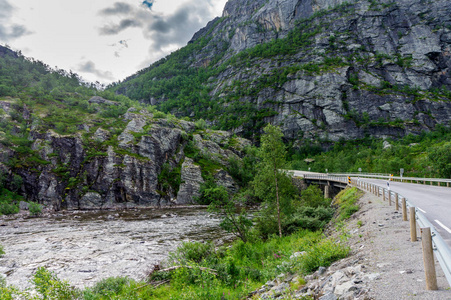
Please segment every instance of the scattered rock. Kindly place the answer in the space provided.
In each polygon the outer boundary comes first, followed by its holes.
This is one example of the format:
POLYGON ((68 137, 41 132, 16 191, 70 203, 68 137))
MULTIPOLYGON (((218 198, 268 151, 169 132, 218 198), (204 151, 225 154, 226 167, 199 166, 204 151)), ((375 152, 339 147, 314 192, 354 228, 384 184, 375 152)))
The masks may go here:
POLYGON ((109 105, 113 105, 117 106, 120 104, 117 102, 111 101, 103 98, 99 96, 95 96, 88 100, 89 103, 102 104, 109 105))
POLYGON ((29 206, 27 202, 21 201, 20 200, 19 206, 20 210, 28 210, 29 208, 29 206))

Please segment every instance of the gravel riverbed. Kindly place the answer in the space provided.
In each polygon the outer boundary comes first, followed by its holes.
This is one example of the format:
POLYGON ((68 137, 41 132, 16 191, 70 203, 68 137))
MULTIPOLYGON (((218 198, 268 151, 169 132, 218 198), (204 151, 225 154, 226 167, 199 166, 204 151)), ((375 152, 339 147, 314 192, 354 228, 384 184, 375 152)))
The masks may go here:
POLYGON ((38 218, 17 217, 0 219, 0 244, 4 247, 5 255, 0 258, 0 276, 6 276, 7 282, 23 289, 31 285, 29 280, 36 269, 41 266, 53 271, 62 279, 68 280, 71 284, 77 287, 89 286, 102 279, 113 276, 125 276, 141 280, 154 265, 167 258, 169 252, 174 250, 183 241, 223 240, 229 236, 218 227, 219 220, 204 209, 151 209, 120 211, 86 212, 69 212, 38 218))

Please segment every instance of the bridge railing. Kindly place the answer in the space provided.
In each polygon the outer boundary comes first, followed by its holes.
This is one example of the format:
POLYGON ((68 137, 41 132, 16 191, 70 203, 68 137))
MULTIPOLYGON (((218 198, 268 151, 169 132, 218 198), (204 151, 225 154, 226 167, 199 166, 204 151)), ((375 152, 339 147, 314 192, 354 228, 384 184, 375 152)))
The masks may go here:
MULTIPOLYGON (((431 230, 432 242, 433 250, 438 260, 448 282, 451 287, 451 250, 430 221, 425 217, 423 213, 410 202, 407 198, 400 194, 378 185, 355 178, 361 174, 356 174, 356 177, 347 176, 343 176, 343 174, 319 175, 321 174, 305 174, 303 178, 314 180, 334 181, 349 184, 350 186, 354 186, 372 193, 379 197, 382 197, 384 201, 387 201, 390 206, 394 204, 396 210, 402 209, 403 221, 407 221, 407 210, 411 211, 410 219, 411 223, 411 237, 412 241, 417 241, 416 222, 420 228, 430 228, 431 230)), ((390 176, 384 176, 384 178, 390 178, 390 176)))
POLYGON ((363 178, 384 179, 388 179, 394 181, 404 182, 417 183, 425 184, 429 183, 431 186, 435 183, 439 186, 445 185, 450 188, 451 179, 435 178, 408 177, 393 176, 385 174, 377 174, 343 173, 330 173, 331 176, 342 176, 359 177, 363 178))

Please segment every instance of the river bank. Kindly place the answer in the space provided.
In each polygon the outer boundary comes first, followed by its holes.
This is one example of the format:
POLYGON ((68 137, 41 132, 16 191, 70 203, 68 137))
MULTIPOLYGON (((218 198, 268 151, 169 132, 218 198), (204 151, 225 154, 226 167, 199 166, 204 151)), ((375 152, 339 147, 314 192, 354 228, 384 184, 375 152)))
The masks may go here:
POLYGON ((204 208, 198 207, 187 207, 185 208, 155 209, 137 209, 121 211, 81 211, 46 213, 45 217, 28 218, 26 213, 12 217, 3 217, 0 221, 0 244, 4 246, 6 254, 0 258, 0 273, 7 277, 7 282, 20 288, 25 288, 31 285, 29 280, 38 267, 44 267, 56 273, 59 278, 68 280, 76 287, 86 287, 107 277, 124 276, 140 281, 153 266, 166 258, 169 252, 174 250, 184 241, 217 240, 219 244, 230 236, 219 228, 219 220, 204 208))

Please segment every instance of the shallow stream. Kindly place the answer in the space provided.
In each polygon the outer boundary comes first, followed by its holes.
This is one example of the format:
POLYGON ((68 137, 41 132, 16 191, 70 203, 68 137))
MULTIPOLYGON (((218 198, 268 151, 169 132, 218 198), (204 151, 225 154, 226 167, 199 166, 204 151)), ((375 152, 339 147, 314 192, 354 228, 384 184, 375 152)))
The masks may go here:
POLYGON ((143 279, 152 267, 167 258, 169 252, 174 250, 183 241, 197 241, 214 240, 218 242, 229 237, 226 233, 219 229, 219 219, 204 209, 188 208, 186 209, 157 209, 90 212, 70 212, 43 218, 34 218, 0 219, 0 242, 6 253, 0 260, 0 276, 5 275, 8 283, 23 288, 30 286, 29 280, 36 269, 42 266, 56 272, 59 278, 67 280, 76 287, 89 286, 102 279, 113 276, 127 276, 134 279, 143 279))

